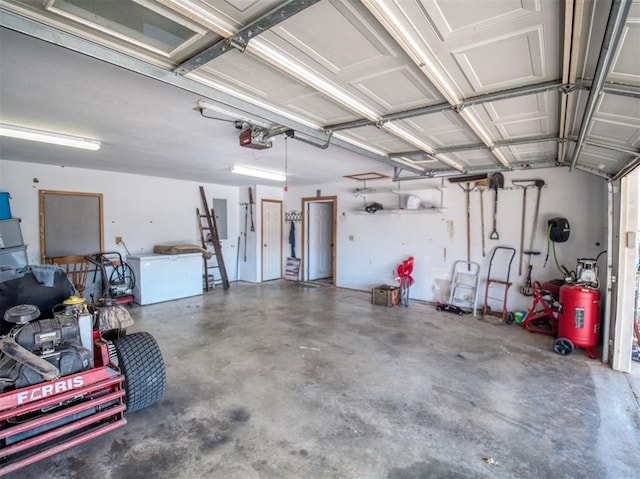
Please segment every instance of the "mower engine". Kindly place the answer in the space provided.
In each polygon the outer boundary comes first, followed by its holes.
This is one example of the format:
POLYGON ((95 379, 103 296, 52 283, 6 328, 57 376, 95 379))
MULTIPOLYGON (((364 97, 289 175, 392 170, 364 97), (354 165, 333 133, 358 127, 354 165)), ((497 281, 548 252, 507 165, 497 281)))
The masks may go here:
POLYGON ((162 354, 153 336, 146 332, 126 333, 133 321, 127 309, 117 303, 118 298, 103 298, 88 305, 82 297, 72 296, 60 303, 53 303, 43 291, 48 287, 39 285, 29 274, 16 279, 15 291, 27 291, 25 299, 32 298, 40 305, 21 304, 5 307, 11 296, 0 293, 0 307, 4 313, 0 329, 0 477, 126 425, 124 412, 131 413, 156 403, 163 395, 166 383, 166 376, 162 354), (40 319, 40 307, 50 315, 40 319))
POLYGON ((12 390, 36 384, 51 379, 50 375, 57 377, 66 376, 93 368, 92 316, 73 306, 67 306, 64 312, 58 313, 51 319, 34 320, 39 314, 38 308, 31 305, 19 305, 6 311, 4 321, 17 324, 0 343, 0 394, 12 390), (42 361, 46 361, 50 366, 45 365, 42 361))

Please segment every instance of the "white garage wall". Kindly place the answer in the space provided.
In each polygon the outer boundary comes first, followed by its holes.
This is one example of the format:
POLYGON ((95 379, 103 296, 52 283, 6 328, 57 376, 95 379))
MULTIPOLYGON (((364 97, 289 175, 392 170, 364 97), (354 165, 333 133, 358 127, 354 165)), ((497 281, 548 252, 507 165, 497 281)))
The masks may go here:
MULTIPOLYGON (((398 195, 381 190, 397 189, 399 185, 388 180, 369 181, 366 186, 377 190, 367 197, 367 203, 374 201, 384 204, 385 210, 374 214, 358 214, 357 210, 363 208, 363 199, 354 197, 353 190, 364 185, 353 181, 291 189, 285 196, 285 210, 300 209, 300 197, 315 196, 317 189, 322 189, 322 195, 338 195, 337 246, 337 286, 365 290, 382 283, 395 284, 394 271, 398 264, 409 256, 415 256, 414 278, 416 282, 411 291, 411 298, 431 301, 448 300, 453 264, 457 260, 466 260, 466 216, 465 195, 459 186, 445 181, 444 200, 445 209, 440 213, 412 214, 391 214, 387 209, 398 208, 398 195)), ((542 191, 537 239, 534 248, 543 253, 534 260, 533 279, 541 281, 561 277, 551 254, 546 269, 542 267, 546 250, 547 219, 557 216, 567 217, 572 228, 569 242, 556 245, 559 263, 571 270, 575 269, 577 258, 593 258, 606 247, 606 182, 592 175, 560 168, 505 174, 505 187, 512 187, 511 179, 544 179, 547 185, 542 191)), ((487 257, 482 257, 480 226, 479 193, 471 192, 471 260, 481 263, 482 283, 479 298, 480 305, 484 297, 484 282, 492 249, 497 245, 519 248, 522 204, 522 189, 506 189, 499 192, 498 220, 499 241, 486 240, 487 257)), ((518 289, 525 282, 527 257, 523 261, 523 276, 518 277, 518 257, 516 253, 511 272, 512 285, 508 302, 509 310, 529 309, 532 299, 519 294, 518 289)), ((527 221, 525 233, 525 250, 529 245, 537 188, 529 188, 527 192, 527 221)), ((494 193, 488 190, 484 193, 485 235, 491 231, 494 193)), ((440 186, 442 180, 408 181, 400 185, 403 191, 440 186)), ((424 202, 439 204, 439 190, 418 192, 424 202)), ((605 268, 604 256, 599 267, 605 268)))
MULTIPOLYGON (((9 191, 11 198, 12 217, 22 218, 21 226, 25 244, 27 244, 30 263, 40 263, 39 220, 39 189, 99 193, 103 194, 105 250, 125 253, 124 248, 115 244, 115 236, 122 236, 130 252, 136 254, 152 252, 155 244, 201 244, 194 210, 202 205, 198 188, 201 183, 120 173, 0 160, 0 191, 9 191)), ((236 244, 238 233, 238 224, 235 220, 239 213, 238 187, 203 183, 209 202, 213 197, 227 199, 228 217, 228 240, 222 240, 225 262, 230 280, 235 277, 236 244)))
MULTIPOLYGON (((234 256, 233 261, 238 261, 239 279, 243 281, 252 282, 256 283, 261 281, 262 273, 262 262, 261 223, 261 200, 266 199, 283 201, 283 188, 259 185, 252 185, 253 203, 253 214, 250 208, 246 211, 248 217, 246 231, 247 238, 246 247, 246 262, 245 258, 245 205, 239 205, 238 213, 240 249, 240 254, 238 258, 234 256), (251 214, 253 218, 254 231, 251 231, 251 214)), ((239 203, 249 203, 248 187, 241 187, 239 194, 239 203)))
MULTIPOLYGON (((284 210, 300 210, 301 197, 314 197, 320 188, 323 195, 338 195, 337 258, 337 286, 365 290, 382 283, 395 284, 394 270, 401 261, 412 254, 416 259, 414 275, 416 282, 410 294, 413 298, 431 301, 448 299, 453 262, 466 259, 466 212, 464 192, 456 185, 445 181, 444 210, 440 213, 393 215, 387 210, 398 207, 398 196, 385 190, 397 189, 399 185, 388 180, 367 183, 379 192, 366 198, 368 202, 375 201, 383 204, 387 211, 371 214, 357 214, 364 205, 362 198, 356 198, 352 192, 363 184, 346 180, 335 184, 293 188, 283 194, 280 188, 261 187, 255 190, 254 220, 257 233, 259 229, 259 202, 261 198, 284 199, 284 210)), ((115 243, 115 236, 122 236, 132 253, 150 252, 155 244, 182 243, 199 243, 194 210, 200 204, 199 183, 135 175, 0 160, 0 190, 10 192, 13 216, 22 218, 22 227, 31 262, 39 262, 38 189, 104 193, 105 249, 125 251, 115 243)), ((557 245, 558 261, 573 270, 578 257, 594 257, 605 248, 606 183, 599 178, 577 171, 557 168, 505 174, 505 186, 510 188, 512 179, 542 178, 547 184, 542 194, 538 235, 535 248, 544 254, 535 258, 533 280, 546 280, 561 276, 551 258, 543 270, 547 218, 566 216, 572 225, 569 242, 557 245)), ((482 264, 481 278, 486 278, 489 256, 494 245, 519 247, 522 190, 505 190, 499 192, 498 225, 501 241, 494 242, 487 239, 487 257, 482 257, 480 236, 479 193, 471 193, 472 237, 472 260, 482 264)), ((223 251, 230 280, 234 280, 238 236, 244 227, 244 212, 239 203, 246 200, 244 189, 223 185, 205 184, 207 196, 228 199, 229 239, 223 241, 223 251)), ((249 264, 243 265, 243 251, 240 251, 240 280, 255 281, 259 278, 257 236, 249 235, 249 264)), ((517 255, 512 266, 512 286, 509 298, 509 309, 527 309, 532 300, 518 293, 518 287, 525 281, 526 259, 522 277, 517 277, 517 255)), ((528 189, 525 250, 528 246, 537 189, 528 189)), ((487 190, 484 194, 485 218, 485 235, 492 229, 493 192, 487 190)), ((440 186, 440 180, 403 182, 402 191, 440 186)), ((419 193, 424 202, 439 203, 439 192, 433 189, 419 193)), ((288 257, 289 249, 284 228, 283 257, 288 257)), ((480 292, 480 303, 484 295, 484 283, 480 292)), ((299 233, 297 251, 301 252, 299 233)))

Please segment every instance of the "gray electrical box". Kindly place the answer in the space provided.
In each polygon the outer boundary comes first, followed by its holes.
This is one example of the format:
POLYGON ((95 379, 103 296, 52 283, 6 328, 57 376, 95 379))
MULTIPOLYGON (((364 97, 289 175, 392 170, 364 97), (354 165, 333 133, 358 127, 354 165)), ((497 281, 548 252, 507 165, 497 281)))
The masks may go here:
POLYGON ((214 211, 218 231, 220 240, 224 240, 228 239, 227 216, 227 199, 217 199, 213 198, 211 207, 214 211))

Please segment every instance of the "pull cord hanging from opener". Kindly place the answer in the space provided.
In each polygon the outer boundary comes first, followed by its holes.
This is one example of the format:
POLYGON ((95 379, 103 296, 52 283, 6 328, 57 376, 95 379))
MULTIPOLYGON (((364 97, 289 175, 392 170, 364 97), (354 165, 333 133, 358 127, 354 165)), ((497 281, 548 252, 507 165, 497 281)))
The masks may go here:
POLYGON ((285 134, 285 182, 284 191, 288 193, 288 142, 288 138, 285 134))

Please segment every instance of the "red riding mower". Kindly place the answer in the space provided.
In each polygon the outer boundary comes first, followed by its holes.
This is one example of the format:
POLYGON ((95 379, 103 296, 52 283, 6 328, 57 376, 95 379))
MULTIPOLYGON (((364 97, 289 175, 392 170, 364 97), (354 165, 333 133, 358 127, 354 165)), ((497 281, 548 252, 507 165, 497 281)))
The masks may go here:
POLYGON ((163 395, 166 383, 164 362, 156 341, 148 332, 126 334, 126 328, 134 324, 127 310, 110 299, 87 305, 83 299, 73 295, 75 289, 61 270, 45 272, 48 276, 42 285, 42 272, 34 266, 18 270, 0 271, 0 324, 0 476, 68 449, 126 424, 125 415, 156 403, 163 395))

